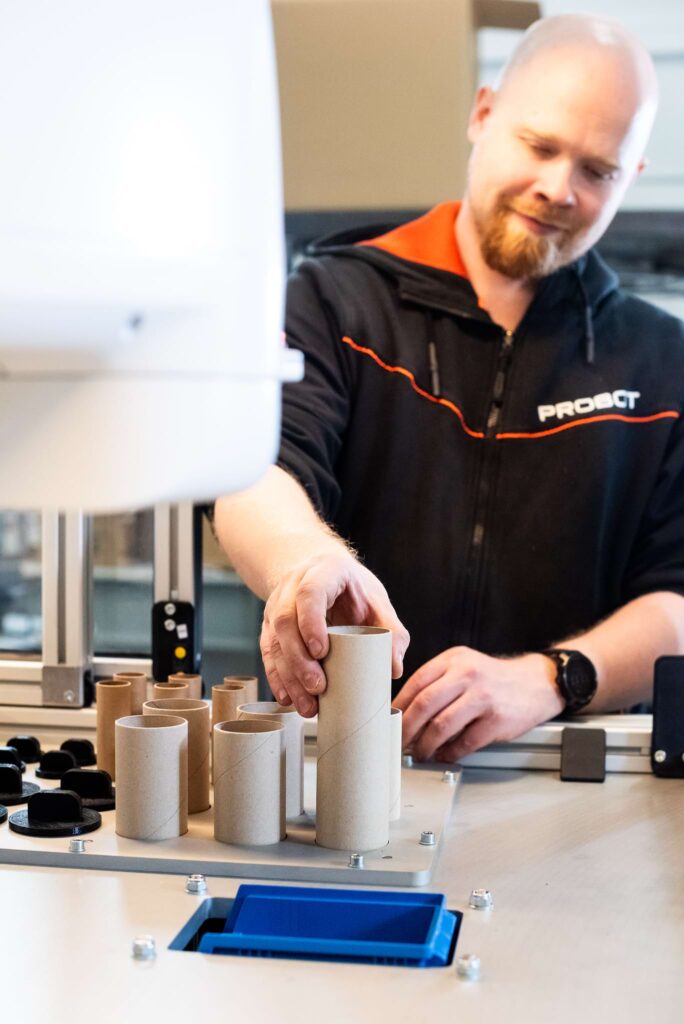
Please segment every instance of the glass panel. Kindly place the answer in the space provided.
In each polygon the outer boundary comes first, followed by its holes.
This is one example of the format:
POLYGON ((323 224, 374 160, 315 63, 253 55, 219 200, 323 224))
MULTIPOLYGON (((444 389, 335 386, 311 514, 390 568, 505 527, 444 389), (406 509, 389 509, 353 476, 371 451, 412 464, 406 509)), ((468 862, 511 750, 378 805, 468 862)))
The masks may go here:
POLYGON ((0 512, 0 653, 15 655, 19 654, 40 658, 42 650, 41 577, 41 522, 39 513, 0 512))
POLYGON ((101 656, 151 656, 151 614, 153 602, 153 511, 149 509, 141 512, 95 516, 93 526, 94 568, 93 572, 94 594, 94 654, 101 656))
POLYGON ((202 673, 207 685, 208 697, 211 686, 221 682, 225 675, 257 675, 260 680, 260 692, 264 693, 263 670, 259 648, 259 637, 264 604, 246 588, 228 562, 227 558, 214 537, 208 520, 204 517, 202 542, 203 550, 203 630, 202 673))

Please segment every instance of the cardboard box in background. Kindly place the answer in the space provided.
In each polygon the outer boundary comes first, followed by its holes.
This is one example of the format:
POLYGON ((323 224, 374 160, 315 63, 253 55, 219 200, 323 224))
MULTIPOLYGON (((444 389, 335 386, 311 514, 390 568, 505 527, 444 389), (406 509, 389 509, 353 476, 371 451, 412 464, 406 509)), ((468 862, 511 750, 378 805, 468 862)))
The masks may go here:
POLYGON ((466 137, 467 122, 477 83, 477 29, 482 27, 525 28, 540 16, 539 4, 517 0, 272 0, 279 78, 286 211, 424 208, 463 194, 468 148, 466 137))

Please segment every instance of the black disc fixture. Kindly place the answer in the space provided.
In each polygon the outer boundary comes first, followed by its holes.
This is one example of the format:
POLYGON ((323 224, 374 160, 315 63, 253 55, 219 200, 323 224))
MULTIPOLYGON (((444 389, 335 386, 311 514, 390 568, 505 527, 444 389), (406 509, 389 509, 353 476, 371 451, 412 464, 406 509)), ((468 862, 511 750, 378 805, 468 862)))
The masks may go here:
POLYGON ((11 806, 27 802, 30 796, 39 792, 39 785, 23 781, 20 768, 15 764, 0 764, 0 804, 11 806))
POLYGON ((20 770, 22 774, 26 769, 26 764, 22 760, 16 748, 8 745, 9 746, 0 747, 0 764, 15 764, 20 770))
POLYGON ((83 768, 96 765, 96 757, 93 745, 90 740, 77 738, 78 739, 68 739, 61 744, 60 750, 72 753, 76 759, 78 767, 83 768))
POLYGON ((11 738, 7 741, 7 746, 14 747, 17 751, 21 759, 28 764, 37 763, 44 752, 41 749, 39 740, 35 736, 27 735, 19 735, 11 738))
POLYGON ((61 779, 65 772, 78 766, 76 758, 70 751, 64 750, 58 750, 54 751, 49 751, 41 757, 39 768, 36 769, 35 773, 38 778, 47 779, 61 779))
POLYGON ((102 812, 115 809, 115 795, 110 774, 103 770, 90 770, 78 768, 68 770, 61 779, 60 788, 73 791, 81 797, 82 807, 102 812))
POLYGON ((48 838, 53 837, 76 836, 93 831, 101 825, 101 815, 96 811, 84 808, 78 794, 69 790, 56 789, 38 792, 30 798, 26 809, 11 814, 9 818, 9 826, 11 830, 24 835, 48 838))

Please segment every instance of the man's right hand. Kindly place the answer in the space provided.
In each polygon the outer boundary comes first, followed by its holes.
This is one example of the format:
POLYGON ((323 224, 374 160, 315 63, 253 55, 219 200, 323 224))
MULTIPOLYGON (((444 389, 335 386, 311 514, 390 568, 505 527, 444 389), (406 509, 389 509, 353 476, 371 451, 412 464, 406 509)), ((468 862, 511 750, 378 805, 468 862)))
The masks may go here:
POLYGON ((392 631, 392 676, 399 679, 403 670, 403 659, 410 640, 408 633, 398 618, 385 589, 378 579, 348 552, 343 551, 313 556, 302 561, 283 575, 267 599, 260 641, 260 647, 269 684, 277 700, 284 705, 294 704, 302 716, 311 717, 318 711, 318 696, 325 690, 326 680, 320 661, 328 652, 327 625, 368 625, 385 627, 392 631))

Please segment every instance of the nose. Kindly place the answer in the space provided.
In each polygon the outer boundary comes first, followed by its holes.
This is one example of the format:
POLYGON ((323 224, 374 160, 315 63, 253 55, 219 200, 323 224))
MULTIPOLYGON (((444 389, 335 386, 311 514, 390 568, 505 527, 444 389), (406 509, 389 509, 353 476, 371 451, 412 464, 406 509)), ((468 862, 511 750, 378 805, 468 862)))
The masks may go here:
POLYGON ((575 206, 576 200, 573 182, 573 175, 574 169, 571 161, 560 159, 546 161, 538 172, 535 190, 538 200, 546 201, 557 206, 570 207, 575 206))

